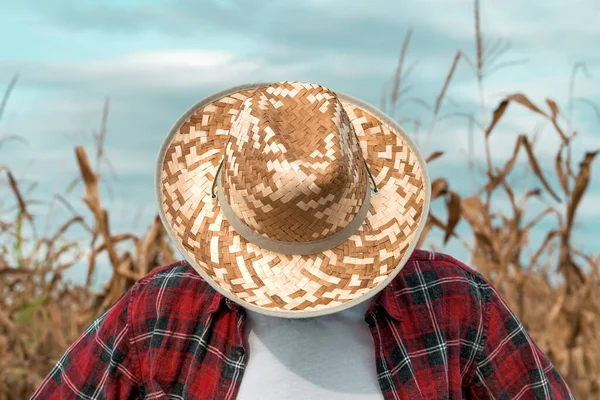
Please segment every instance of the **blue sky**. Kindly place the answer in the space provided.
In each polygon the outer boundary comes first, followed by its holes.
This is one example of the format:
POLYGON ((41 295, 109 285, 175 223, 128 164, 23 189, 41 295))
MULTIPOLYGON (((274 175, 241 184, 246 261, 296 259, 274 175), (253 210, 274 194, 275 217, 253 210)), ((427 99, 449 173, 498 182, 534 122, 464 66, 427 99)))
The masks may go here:
MULTIPOLYGON (((406 97, 418 97, 433 105, 458 48, 474 59, 473 3, 468 0, 306 0, 302 1, 230 0, 139 0, 83 1, 0 0, 0 87, 4 87, 15 73, 21 74, 0 125, 0 136, 21 135, 28 143, 11 142, 0 148, 0 165, 7 165, 23 183, 38 183, 31 196, 36 199, 49 199, 55 193, 63 193, 77 172, 73 147, 83 143, 93 155, 93 133, 98 127, 105 98, 110 96, 111 106, 105 150, 117 176, 102 167, 114 196, 105 198, 113 230, 140 230, 149 224, 156 208, 153 192, 154 165, 159 146, 174 120, 194 102, 213 92, 242 83, 260 81, 299 80, 316 82, 379 105, 382 90, 393 74, 404 35, 410 27, 413 31, 406 65, 415 65, 406 82, 411 88, 406 97)), ((485 81, 486 119, 504 95, 520 91, 540 105, 550 96, 566 111, 570 75, 575 62, 585 62, 592 79, 579 75, 575 87, 576 96, 600 104, 600 4, 597 0, 549 1, 489 0, 481 4, 481 24, 488 44, 502 38, 511 46, 498 62, 519 62, 491 74, 485 81)), ((446 175, 459 193, 468 194, 477 178, 466 167, 468 139, 466 119, 458 118, 439 120, 427 141, 424 137, 430 118, 426 109, 409 102, 398 111, 398 120, 421 119, 422 127, 416 131, 413 123, 404 123, 427 155, 436 149, 447 153, 430 166, 431 177, 446 175)), ((542 128, 536 151, 550 174, 557 143, 556 136, 533 115, 511 106, 505 120, 492 136, 493 157, 500 161, 510 155, 516 135, 542 128)), ((477 85, 466 63, 460 62, 440 114, 462 112, 480 114, 477 85)), ((580 210, 581 224, 575 238, 588 250, 595 251, 600 237, 600 185, 597 178, 600 168, 595 166, 589 194, 580 210)), ((590 105, 577 101, 573 120, 579 136, 574 149, 577 160, 585 150, 600 148, 600 116, 590 105)), ((69 214, 59 205, 39 206, 51 228, 69 214)), ((80 201, 81 187, 66 196, 87 216, 80 201)), ((474 151, 480 163, 484 152, 480 134, 475 136, 474 151)), ((446 250, 459 251, 457 242, 446 250)), ((532 239, 541 239, 539 231, 532 239)))

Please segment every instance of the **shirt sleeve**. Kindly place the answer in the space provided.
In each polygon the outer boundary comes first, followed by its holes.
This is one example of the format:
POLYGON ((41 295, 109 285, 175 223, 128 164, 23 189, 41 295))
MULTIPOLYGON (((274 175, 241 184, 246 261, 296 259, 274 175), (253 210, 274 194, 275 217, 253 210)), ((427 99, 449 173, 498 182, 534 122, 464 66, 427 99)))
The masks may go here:
POLYGON ((524 400, 533 399, 537 400, 552 399, 575 399, 567 385, 551 362, 528 335, 523 326, 516 316, 511 310, 494 287, 490 287, 491 293, 489 308, 487 334, 483 336, 476 362, 476 369, 469 390, 473 399, 492 399, 505 400, 517 398, 524 400))
POLYGON ((30 398, 47 400, 62 399, 83 399, 90 400, 101 399, 105 400, 134 398, 138 387, 133 366, 133 358, 128 333, 128 306, 132 289, 122 295, 116 303, 106 312, 92 323, 87 329, 66 351, 30 398))

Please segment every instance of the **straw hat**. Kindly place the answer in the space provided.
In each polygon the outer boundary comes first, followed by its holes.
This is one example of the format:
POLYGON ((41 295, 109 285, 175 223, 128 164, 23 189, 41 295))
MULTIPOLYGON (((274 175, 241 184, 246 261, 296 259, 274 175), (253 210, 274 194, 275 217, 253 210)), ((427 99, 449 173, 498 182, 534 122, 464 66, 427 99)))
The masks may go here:
POLYGON ((241 85, 213 95, 194 105, 176 122, 161 147, 156 170, 156 188, 160 217, 176 246, 190 264, 216 291, 247 309, 268 315, 289 318, 306 318, 335 313, 367 300, 382 290, 399 272, 414 249, 425 223, 430 201, 430 185, 425 162, 416 146, 399 125, 373 107, 351 97, 316 84, 296 82, 241 85))

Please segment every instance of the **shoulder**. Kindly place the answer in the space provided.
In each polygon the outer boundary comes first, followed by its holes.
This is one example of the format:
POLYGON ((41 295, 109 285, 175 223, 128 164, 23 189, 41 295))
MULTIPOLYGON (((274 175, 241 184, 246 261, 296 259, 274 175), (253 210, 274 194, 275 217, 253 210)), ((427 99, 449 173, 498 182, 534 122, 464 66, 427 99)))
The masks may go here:
POLYGON ((438 280, 449 281, 447 280, 461 281, 468 284, 472 284, 485 289, 492 288, 491 283, 482 274, 463 262, 447 254, 443 253, 417 249, 412 254, 406 264, 398 275, 396 279, 401 280, 418 278, 417 274, 428 281, 434 280, 438 280))
POLYGON ((210 285, 191 267, 187 261, 177 261, 177 262, 161 267, 155 269, 135 283, 135 288, 137 293, 142 293, 147 294, 154 291, 163 291, 168 288, 172 288, 171 292, 175 292, 178 290, 187 290, 191 289, 210 290, 210 285))
POLYGON ((138 319, 155 319, 179 313, 182 309, 187 313, 198 315, 212 310, 218 303, 221 297, 186 261, 179 261, 172 264, 155 269, 135 283, 131 290, 129 310, 131 322, 135 323, 138 319))
POLYGON ((423 269, 435 269, 437 270, 444 269, 450 272, 452 271, 459 274, 467 273, 469 275, 474 275, 479 277, 485 279, 480 273, 461 261, 448 254, 420 249, 416 249, 410 256, 405 268, 410 269, 411 265, 417 263, 423 269))
POLYGON ((415 250, 404 267, 393 281, 395 298, 405 307, 410 308, 422 303, 443 303, 444 307, 456 307, 458 312, 462 305, 470 304, 471 308, 463 307, 464 311, 481 315, 481 313, 486 314, 489 308, 489 304, 495 290, 491 283, 480 273, 464 263, 447 254, 422 250, 415 250))

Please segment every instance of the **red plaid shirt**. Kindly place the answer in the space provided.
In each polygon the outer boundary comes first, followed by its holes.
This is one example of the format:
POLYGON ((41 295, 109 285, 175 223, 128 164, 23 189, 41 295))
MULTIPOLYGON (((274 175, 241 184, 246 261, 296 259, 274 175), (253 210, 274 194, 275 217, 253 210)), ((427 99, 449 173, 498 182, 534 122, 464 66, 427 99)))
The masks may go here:
MULTIPOLYGON (((396 278, 376 296, 365 317, 374 339, 374 364, 384 399, 553 399, 575 399, 553 365, 532 340, 495 289, 482 275, 447 255, 417 250, 396 278)), ((236 399, 247 359, 243 337, 245 310, 216 292, 184 261, 154 271, 139 281, 85 331, 65 353, 30 399, 236 399)))

